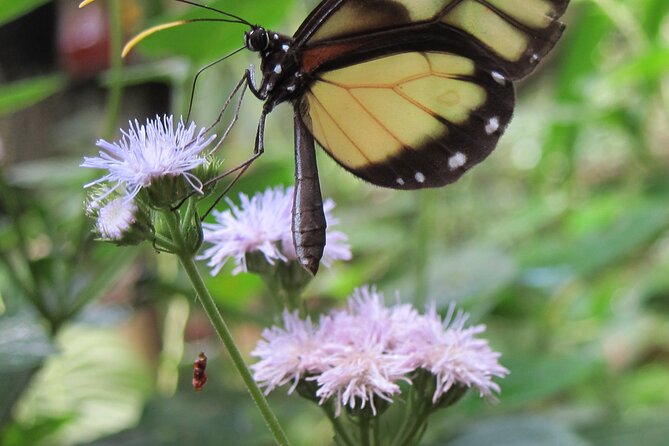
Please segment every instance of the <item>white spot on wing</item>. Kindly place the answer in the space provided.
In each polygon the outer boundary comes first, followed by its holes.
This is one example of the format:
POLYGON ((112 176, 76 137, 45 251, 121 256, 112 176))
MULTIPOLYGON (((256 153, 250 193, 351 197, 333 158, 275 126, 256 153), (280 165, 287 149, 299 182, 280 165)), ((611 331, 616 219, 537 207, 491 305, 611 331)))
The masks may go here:
POLYGON ((498 130, 500 126, 499 120, 500 119, 496 116, 489 119, 485 127, 485 130, 488 135, 491 135, 498 130))
POLYGON ((500 73, 496 71, 492 71, 492 73, 491 74, 494 81, 501 85, 505 85, 506 84, 506 80, 505 76, 500 73))
POLYGON ((536 63, 538 62, 540 58, 538 54, 536 54, 536 53, 532 55, 530 59, 532 63, 536 63))
POLYGON ((405 181, 401 178, 397 178, 396 181, 398 185, 403 186, 405 183, 405 181))
POLYGON ((282 68, 280 64, 277 64, 274 69, 273 71, 277 74, 280 74, 282 72, 282 68))
POLYGON ((419 183, 424 183, 426 178, 425 179, 425 175, 421 172, 416 172, 415 175, 415 180, 419 183))
POLYGON ((467 161, 467 158, 465 154, 461 152, 458 152, 451 156, 448 160, 449 169, 454 170, 465 165, 467 161))
POLYGON ((290 47, 288 46, 290 45, 284 44, 283 43, 282 47, 281 47, 284 52, 287 52, 290 47))

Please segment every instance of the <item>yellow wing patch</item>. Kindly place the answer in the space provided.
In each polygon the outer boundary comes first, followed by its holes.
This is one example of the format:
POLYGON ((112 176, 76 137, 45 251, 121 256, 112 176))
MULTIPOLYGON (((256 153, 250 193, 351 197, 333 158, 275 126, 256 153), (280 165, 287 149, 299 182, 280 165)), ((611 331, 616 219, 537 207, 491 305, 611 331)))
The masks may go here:
POLYGON ((352 169, 357 169, 382 162, 407 150, 418 150, 428 142, 440 140, 448 133, 448 123, 460 124, 466 121, 474 111, 486 102, 487 94, 485 88, 462 77, 474 74, 474 63, 465 57, 444 53, 424 53, 414 52, 392 55, 324 73, 310 88, 306 96, 312 123, 311 130, 318 142, 339 162, 352 169))
POLYGON ((487 0, 487 3, 523 24, 533 29, 544 29, 551 25, 554 20, 555 12, 554 6, 547 0, 487 0))
POLYGON ((454 26, 467 32, 487 46, 504 59, 511 61, 518 61, 524 54, 529 42, 529 36, 500 16, 496 14, 488 7, 474 0, 466 0, 458 5, 441 20, 446 24, 454 26))

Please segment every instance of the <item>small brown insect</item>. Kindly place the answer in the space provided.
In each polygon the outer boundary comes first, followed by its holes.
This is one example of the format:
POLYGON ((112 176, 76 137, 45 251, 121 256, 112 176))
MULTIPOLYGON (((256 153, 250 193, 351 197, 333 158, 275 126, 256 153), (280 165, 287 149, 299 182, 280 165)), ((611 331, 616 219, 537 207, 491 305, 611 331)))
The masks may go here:
POLYGON ((193 372, 192 385, 195 391, 201 391, 203 387, 207 381, 207 375, 205 371, 207 364, 207 357, 204 352, 200 352, 197 358, 194 362, 193 367, 193 372))

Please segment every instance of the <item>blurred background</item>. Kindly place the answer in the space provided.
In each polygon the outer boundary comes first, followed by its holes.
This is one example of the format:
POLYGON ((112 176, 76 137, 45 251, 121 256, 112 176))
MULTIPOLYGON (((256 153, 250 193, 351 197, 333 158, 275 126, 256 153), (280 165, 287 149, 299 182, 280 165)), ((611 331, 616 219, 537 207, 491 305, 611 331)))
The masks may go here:
MULTIPOLYGON (((429 445, 667 445, 669 424, 669 3, 665 0, 573 0, 564 20, 569 25, 562 40, 531 77, 518 85, 517 114, 494 154, 457 183, 439 190, 400 192, 371 187, 347 174, 321 152, 318 159, 324 196, 334 198, 341 229, 350 237, 355 259, 321 271, 305 292, 314 311, 341 304, 357 285, 375 284, 393 301, 397 293, 420 306, 433 300, 442 309, 453 300, 472 314, 471 323, 486 323, 489 339, 512 374, 502 381, 501 403, 492 406, 471 393, 462 403, 435 416, 424 441, 429 445)), ((166 0, 99 0, 80 11, 75 0, 0 0, 0 445, 267 445, 270 437, 172 257, 155 254, 149 245, 123 249, 94 241, 83 208, 85 183, 97 175, 78 167, 84 155, 97 154, 96 139, 115 139, 129 119, 186 113, 196 70, 242 45, 243 26, 202 22, 166 31, 144 40, 121 66, 117 55, 123 42, 146 27, 186 17, 212 17, 207 11, 166 0), (190 384, 193 362, 201 349, 209 355, 209 383, 196 395, 190 384)), ((232 275, 232 264, 207 283, 247 354, 275 316, 263 282, 251 274, 232 275)), ((241 180, 230 197, 293 182, 292 110, 286 105, 270 115, 265 154, 241 180)), ((203 127, 213 121, 229 92, 256 55, 242 53, 204 72, 196 88, 192 118, 203 127)), ((330 444, 331 428, 316 406, 279 389, 269 399, 295 445, 330 444)), ((224 0, 213 5, 289 35, 316 4, 316 0, 224 0)), ((249 157, 261 103, 248 94, 238 123, 220 153, 228 167, 249 157)))

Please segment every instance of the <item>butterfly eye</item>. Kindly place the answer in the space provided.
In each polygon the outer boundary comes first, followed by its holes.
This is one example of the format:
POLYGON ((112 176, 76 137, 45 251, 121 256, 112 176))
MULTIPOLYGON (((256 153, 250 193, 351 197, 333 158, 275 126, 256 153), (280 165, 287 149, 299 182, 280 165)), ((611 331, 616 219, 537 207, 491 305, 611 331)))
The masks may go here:
POLYGON ((268 33, 264 28, 256 27, 245 33, 245 46, 250 50, 256 52, 265 51, 269 46, 270 41, 268 33))

